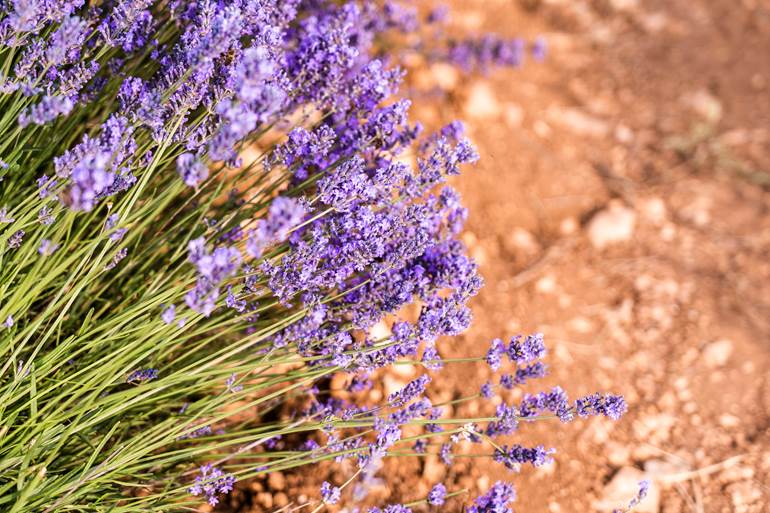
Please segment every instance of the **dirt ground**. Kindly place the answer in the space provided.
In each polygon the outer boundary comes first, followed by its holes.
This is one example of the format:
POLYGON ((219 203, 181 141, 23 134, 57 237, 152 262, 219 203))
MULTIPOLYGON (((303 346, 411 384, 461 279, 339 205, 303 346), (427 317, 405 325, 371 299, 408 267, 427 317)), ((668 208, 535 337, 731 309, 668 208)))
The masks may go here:
MULTIPOLYGON (((420 499, 438 479, 477 491, 500 479, 512 479, 518 490, 517 512, 554 513, 610 511, 628 501, 641 477, 653 480, 653 491, 637 510, 642 513, 770 512, 770 157, 770 4, 761 0, 460 0, 451 2, 455 29, 466 33, 494 32, 506 36, 545 36, 550 52, 546 62, 469 78, 437 65, 413 76, 415 88, 439 90, 446 96, 441 108, 418 102, 414 117, 436 124, 462 118, 481 154, 481 162, 455 181, 471 214, 464 239, 480 265, 487 285, 473 303, 475 321, 467 334, 443 345, 445 358, 483 353, 492 338, 542 330, 551 350, 547 359, 552 375, 529 391, 559 383, 574 396, 600 390, 625 394, 631 408, 619 423, 596 419, 566 425, 525 425, 519 441, 558 447, 555 463, 542 469, 527 468, 513 475, 496 463, 459 459, 450 471, 433 461, 389 466, 390 488, 385 501, 420 499)), ((473 393, 488 377, 484 364, 449 366, 442 373, 440 395, 449 398, 473 393)), ((275 508, 275 492, 285 495, 310 483, 307 475, 275 478, 256 487, 275 508)), ((463 501, 451 498, 443 511, 461 511, 463 501)), ((463 406, 452 413, 471 417, 479 412, 463 406)), ((253 511, 271 511, 257 500, 253 511)))
MULTIPOLYGON (((451 357, 481 352, 492 337, 542 330, 550 347, 551 383, 561 384, 574 395, 607 389, 626 395, 631 411, 618 423, 598 419, 562 426, 529 426, 521 431, 524 440, 558 447, 556 463, 547 469, 526 469, 512 477, 520 493, 516 511, 558 513, 607 510, 622 505, 644 473, 655 483, 640 512, 770 512, 770 268, 770 3, 747 0, 597 0, 503 1, 454 1, 454 19, 463 30, 527 36, 545 35, 551 50, 545 63, 455 83, 445 69, 432 70, 449 91, 454 111, 443 111, 441 117, 465 119, 482 156, 480 164, 456 182, 471 213, 466 238, 488 284, 474 303, 475 322, 468 334, 449 344, 451 357)), ((506 476, 499 465, 457 464, 458 482, 472 488, 506 476)), ((446 369, 443 380, 453 374, 457 393, 479 386, 486 378, 482 364, 446 369)), ((449 510, 460 511, 459 500, 449 510)))

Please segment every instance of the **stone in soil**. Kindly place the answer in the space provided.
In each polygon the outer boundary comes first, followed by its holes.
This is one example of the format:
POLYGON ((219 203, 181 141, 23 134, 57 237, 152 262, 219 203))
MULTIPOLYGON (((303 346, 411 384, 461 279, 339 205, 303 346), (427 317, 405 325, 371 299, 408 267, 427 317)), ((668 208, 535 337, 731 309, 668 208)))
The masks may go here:
POLYGON ((613 244, 621 243, 630 240, 634 232, 636 221, 636 213, 631 209, 618 202, 611 202, 607 208, 597 213, 590 222, 588 226, 588 236, 594 248, 601 249, 613 244))

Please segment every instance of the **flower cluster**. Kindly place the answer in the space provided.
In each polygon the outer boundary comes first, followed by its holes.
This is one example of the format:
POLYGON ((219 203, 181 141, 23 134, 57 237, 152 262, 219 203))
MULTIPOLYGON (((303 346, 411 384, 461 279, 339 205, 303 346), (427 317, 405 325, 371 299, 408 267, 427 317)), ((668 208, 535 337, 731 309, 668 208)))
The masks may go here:
POLYGON ((189 488, 189 492, 193 495, 197 496, 202 495, 211 506, 216 506, 219 502, 219 495, 228 493, 232 489, 235 482, 235 477, 224 472, 220 469, 208 464, 200 467, 198 476, 197 474, 194 484, 189 488))
MULTIPOLYGON (((548 463, 552 449, 491 442, 515 433, 521 423, 553 415, 565 421, 590 414, 618 418, 627 408, 621 397, 600 393, 570 402, 562 389, 525 395, 517 405, 502 400, 489 422, 448 417, 449 406, 430 396, 429 386, 451 359, 441 359, 441 337, 461 334, 472 322, 468 303, 483 285, 477 266, 458 237, 468 214, 448 179, 480 158, 456 121, 432 133, 410 120, 411 100, 399 95, 401 50, 422 51, 470 70, 519 65, 527 45, 490 36, 459 41, 423 36, 418 11, 398 2, 310 0, 112 0, 95 4, 76 0, 10 0, 0 15, 0 185, 0 320, 0 352, 17 375, 0 383, 1 409, 9 415, 7 439, 41 443, 7 443, 0 450, 14 482, 30 482, 25 473, 42 469, 57 478, 33 482, 35 489, 4 486, 0 501, 27 511, 194 509, 202 499, 215 506, 240 480, 328 460, 353 460, 358 471, 339 487, 323 481, 317 507, 341 503, 350 483, 354 500, 362 500, 377 481, 384 459, 411 446, 419 453, 434 452, 446 466, 462 455, 466 442, 509 468, 548 463), (373 386, 379 370, 395 364, 425 368, 423 374, 374 405, 359 393, 373 386)), ((545 376, 543 335, 494 340, 489 352, 468 359, 487 362, 494 371, 514 366, 481 390, 485 399, 545 376)), ((506 511, 515 494, 511 484, 496 483, 468 511, 506 511)), ((422 501, 438 507, 460 493, 439 482, 422 501)), ((408 505, 391 504, 372 513, 409 513, 408 505)), ((436 28, 442 17, 432 12, 427 24, 436 28)))

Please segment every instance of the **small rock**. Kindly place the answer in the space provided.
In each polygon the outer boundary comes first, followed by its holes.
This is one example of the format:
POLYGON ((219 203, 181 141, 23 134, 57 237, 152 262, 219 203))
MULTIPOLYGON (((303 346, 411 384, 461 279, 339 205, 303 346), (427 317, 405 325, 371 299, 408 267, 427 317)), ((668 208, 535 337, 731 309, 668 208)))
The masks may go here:
POLYGON ((623 124, 620 124, 616 126, 614 134, 616 140, 627 145, 633 141, 634 135, 631 129, 627 126, 623 124))
POLYGON ((711 368, 723 367, 728 361, 733 351, 733 344, 730 340, 722 339, 709 344, 704 348, 702 356, 704 363, 711 368))
POLYGON ((641 215, 649 222, 656 226, 661 226, 665 223, 667 216, 667 211, 666 206, 662 199, 656 197, 654 198, 648 198, 642 201, 640 204, 641 215))
POLYGON ((390 337, 391 333, 390 329, 386 323, 382 321, 380 321, 370 328, 369 333, 370 337, 375 340, 384 339, 390 337))
POLYGON ((536 282, 535 287, 536 291, 540 293, 546 294, 550 294, 555 292, 557 288, 556 280, 553 276, 549 274, 541 278, 536 282))
MULTIPOLYGON (((639 490, 639 483, 646 478, 645 473, 634 467, 627 466, 620 469, 605 487, 599 500, 594 502, 594 508, 600 511, 612 511, 626 507, 630 500, 636 496, 639 490)), ((654 483, 650 487, 647 495, 636 507, 634 511, 637 513, 658 513, 660 498, 660 493, 658 487, 654 483)))
POLYGON ((441 481, 446 473, 446 467, 434 454, 425 458, 423 472, 423 476, 427 481, 432 483, 441 481))
POLYGON ((684 102, 698 114, 711 123, 717 122, 722 116, 722 104, 718 99, 706 90, 702 89, 684 96, 684 102))
POLYGON ((518 128, 522 123, 524 116, 524 109, 517 104, 509 102, 504 105, 503 114, 504 119, 507 125, 512 128, 518 128))
POLYGON ((636 213, 632 210, 617 202, 612 202, 609 207, 597 213, 591 221, 588 227, 588 236, 593 246, 600 249, 612 244, 624 242, 630 240, 634 232, 636 220, 636 213))
POLYGON ((470 87, 469 93, 465 105, 465 114, 471 118, 480 119, 487 119, 495 117, 501 111, 499 103, 496 98, 494 92, 488 83, 481 82, 477 82, 470 87))
POLYGON ((762 499, 762 491, 750 481, 743 481, 745 482, 736 483, 728 487, 728 491, 730 494, 735 513, 742 513, 747 512, 751 509, 748 507, 762 499))
POLYGON ((735 467, 730 467, 722 471, 719 475, 721 481, 727 483, 754 479, 755 471, 750 467, 743 467, 737 466, 735 467))
POLYGON ((571 319, 568 323, 568 327, 573 330, 579 333, 586 334, 593 332, 595 329, 594 324, 587 318, 582 316, 578 316, 571 319))
POLYGON ((288 496, 284 493, 283 492, 279 492, 273 496, 273 501, 275 506, 281 508, 286 506, 289 502, 288 496))
POLYGON ((656 33, 665 29, 669 23, 669 18, 662 12, 656 12, 640 16, 639 19, 640 23, 645 30, 652 33, 656 33))
POLYGON ((677 417, 662 413, 660 414, 643 415, 633 423, 634 432, 639 439, 648 441, 654 444, 668 440, 671 430, 677 421, 677 417))
POLYGON ((268 485, 271 490, 277 490, 279 491, 285 489, 286 484, 286 480, 283 474, 279 472, 273 472, 269 474, 268 481, 268 485))
POLYGON ((555 110, 551 115, 552 119, 558 122, 578 135, 601 138, 606 137, 610 130, 608 123, 581 110, 573 108, 555 110))
POLYGON ((404 362, 406 363, 391 365, 389 368, 390 372, 392 372, 397 375, 403 378, 410 379, 416 374, 416 366, 409 362, 404 362))
POLYGON ((257 494, 257 502, 265 508, 270 510, 273 506, 273 498, 271 494, 266 492, 262 492, 257 494))
POLYGON ((436 63, 431 66, 430 71, 434 79, 439 86, 441 88, 445 90, 451 90, 455 89, 459 81, 459 73, 456 67, 445 63, 436 63))
POLYGON ((520 252, 530 257, 536 255, 541 251, 541 247, 534 235, 525 229, 519 227, 515 227, 506 239, 506 248, 513 252, 520 252))
POLYGON ((621 11, 626 10, 635 10, 638 8, 639 0, 611 0, 610 3, 614 9, 621 11))
POLYGON ((569 235, 573 234, 578 230, 579 226, 577 219, 573 217, 567 217, 560 222, 559 228, 559 232, 563 235, 569 235))
POLYGON ((552 131, 551 126, 539 119, 534 122, 533 127, 532 127, 534 131, 539 137, 544 138, 549 137, 552 131))
POLYGON ((721 426, 727 428, 733 428, 738 427, 741 423, 739 418, 733 415, 728 414, 724 413, 718 417, 718 421, 721 426))
POLYGON ((629 464, 631 456, 629 445, 611 441, 605 445, 604 453, 611 464, 616 467, 621 467, 629 464))

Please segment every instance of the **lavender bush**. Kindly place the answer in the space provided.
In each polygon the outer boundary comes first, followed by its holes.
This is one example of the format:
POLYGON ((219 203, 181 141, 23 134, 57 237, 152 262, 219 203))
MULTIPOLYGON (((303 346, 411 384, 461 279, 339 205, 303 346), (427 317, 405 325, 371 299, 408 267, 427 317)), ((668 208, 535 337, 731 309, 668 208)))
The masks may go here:
MULTIPOLYGON (((0 0, 0 366, 0 510, 12 512, 97 511, 108 512, 191 511, 205 501, 216 506, 239 480, 330 460, 354 459, 356 469, 344 483, 324 482, 313 501, 313 512, 342 501, 361 501, 383 458, 436 453, 449 465, 465 439, 508 469, 548 463, 554 449, 503 444, 526 421, 594 415, 618 418, 627 408, 621 397, 597 394, 571 401, 561 388, 526 396, 519 404, 501 402, 482 418, 446 418, 425 391, 444 364, 437 347, 439 337, 461 333, 472 320, 466 303, 482 286, 477 268, 457 238, 467 214, 457 193, 444 181, 478 158, 458 122, 428 136, 408 121, 409 100, 397 95, 403 73, 396 64, 403 45, 469 70, 521 63, 528 45, 491 37, 455 42, 433 29, 431 38, 419 38, 423 24, 439 24, 444 16, 435 11, 423 19, 399 4, 316 0, 109 0, 90 5, 80 0, 0 0), (398 364, 425 370, 424 374, 379 404, 370 404, 366 392, 379 369, 398 364), (373 335, 376 324, 388 326, 387 335, 373 335)), ((499 381, 452 403, 483 400, 545 374, 541 335, 494 341, 488 353, 454 361, 486 360, 494 370, 505 369, 499 381)), ((500 482, 468 506, 474 512, 507 511, 515 496, 512 485, 500 482)), ((434 482, 430 494, 409 504, 371 508, 370 512, 405 512, 422 503, 438 506, 465 491, 434 482)), ((530 49, 542 57, 542 42, 530 49)))

